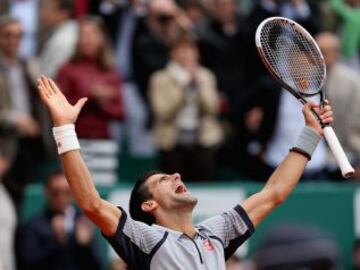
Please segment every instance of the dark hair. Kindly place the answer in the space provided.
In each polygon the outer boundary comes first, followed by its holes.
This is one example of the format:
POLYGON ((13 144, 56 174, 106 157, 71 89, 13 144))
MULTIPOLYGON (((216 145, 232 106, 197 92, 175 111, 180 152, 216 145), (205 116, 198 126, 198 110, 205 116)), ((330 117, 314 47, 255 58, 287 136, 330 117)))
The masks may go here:
POLYGON ((147 180, 152 176, 156 174, 161 174, 164 172, 154 170, 146 173, 139 177, 133 189, 132 190, 129 202, 129 210, 131 217, 135 220, 143 222, 149 225, 155 223, 155 218, 151 214, 146 212, 142 210, 141 206, 143 202, 152 198, 152 194, 150 193, 146 184, 147 180))
POLYGON ((193 34, 189 33, 181 33, 171 42, 170 47, 170 51, 175 50, 184 45, 192 47, 196 49, 198 48, 197 41, 196 37, 193 34))

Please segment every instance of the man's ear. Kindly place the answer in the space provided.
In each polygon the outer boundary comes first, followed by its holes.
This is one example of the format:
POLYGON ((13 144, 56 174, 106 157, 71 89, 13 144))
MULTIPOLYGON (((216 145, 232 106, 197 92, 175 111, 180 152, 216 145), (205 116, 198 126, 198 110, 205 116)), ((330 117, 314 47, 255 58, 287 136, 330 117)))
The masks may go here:
POLYGON ((143 202, 141 206, 141 209, 145 212, 152 212, 158 205, 156 201, 152 200, 148 200, 148 201, 143 202))

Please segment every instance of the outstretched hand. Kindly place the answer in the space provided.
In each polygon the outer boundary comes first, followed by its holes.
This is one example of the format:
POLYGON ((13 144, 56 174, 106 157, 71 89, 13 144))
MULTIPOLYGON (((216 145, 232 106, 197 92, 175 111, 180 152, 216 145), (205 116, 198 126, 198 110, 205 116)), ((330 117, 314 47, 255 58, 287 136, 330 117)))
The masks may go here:
POLYGON ((321 120, 323 124, 331 124, 333 121, 333 113, 332 109, 328 100, 325 100, 325 107, 324 105, 322 109, 319 105, 312 102, 309 102, 305 104, 302 111, 304 116, 306 125, 313 128, 314 129, 322 136, 323 136, 323 131, 321 125, 316 117, 312 111, 313 110, 319 115, 321 120))
POLYGON ((38 80, 38 89, 42 100, 47 107, 51 115, 54 126, 61 126, 67 124, 75 123, 76 120, 82 108, 86 102, 88 98, 80 98, 75 105, 71 105, 61 91, 57 86, 53 80, 42 75, 38 80))

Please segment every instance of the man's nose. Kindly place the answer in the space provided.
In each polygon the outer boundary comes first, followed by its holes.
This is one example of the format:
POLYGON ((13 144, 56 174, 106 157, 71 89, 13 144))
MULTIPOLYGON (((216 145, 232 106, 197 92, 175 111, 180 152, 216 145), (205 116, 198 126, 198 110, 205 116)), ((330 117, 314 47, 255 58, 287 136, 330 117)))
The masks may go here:
POLYGON ((179 173, 176 173, 172 174, 172 180, 177 181, 177 180, 181 180, 181 175, 179 173))

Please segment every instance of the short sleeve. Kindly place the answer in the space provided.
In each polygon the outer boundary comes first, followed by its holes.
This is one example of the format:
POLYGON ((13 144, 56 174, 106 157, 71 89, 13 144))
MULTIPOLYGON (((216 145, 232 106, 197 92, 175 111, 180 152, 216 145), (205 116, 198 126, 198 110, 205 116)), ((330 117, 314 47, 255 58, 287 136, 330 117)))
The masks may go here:
POLYGON ((127 264, 132 269, 139 269, 139 266, 144 267, 140 269, 148 269, 145 266, 150 264, 151 258, 156 251, 166 239, 166 233, 160 231, 144 223, 131 219, 124 210, 120 208, 122 213, 116 233, 110 237, 104 236, 108 241, 117 253, 127 264))
POLYGON ((232 256, 238 247, 250 237, 254 231, 254 227, 252 223, 244 209, 238 204, 236 207, 228 211, 216 216, 210 218, 204 221, 197 225, 198 230, 206 230, 209 235, 221 241, 224 247, 225 260, 232 256))

